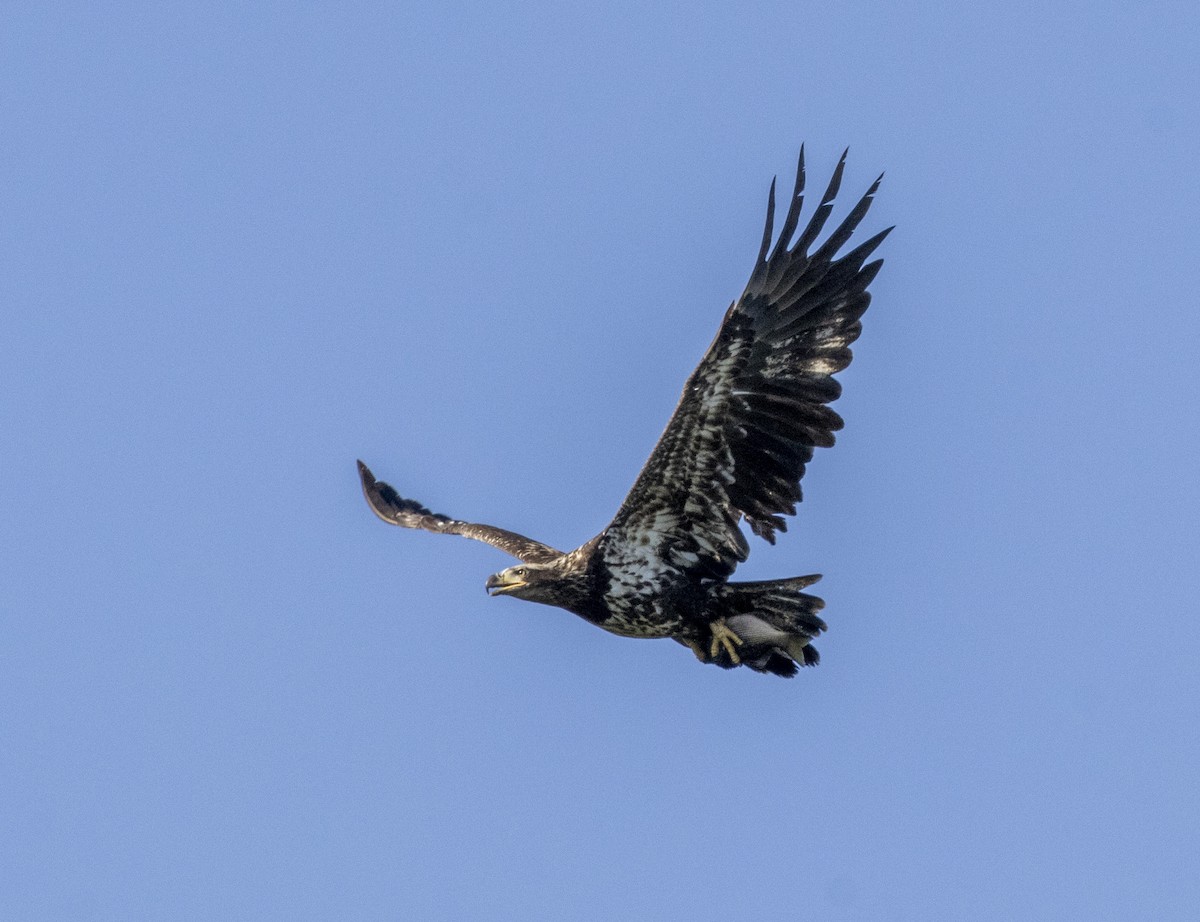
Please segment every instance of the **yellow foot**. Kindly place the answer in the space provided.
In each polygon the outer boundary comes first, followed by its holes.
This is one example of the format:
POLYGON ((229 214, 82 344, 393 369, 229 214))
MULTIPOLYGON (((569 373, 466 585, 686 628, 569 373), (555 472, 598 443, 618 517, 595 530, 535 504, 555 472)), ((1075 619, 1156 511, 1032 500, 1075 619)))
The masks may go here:
POLYGON ((702 646, 695 640, 687 640, 687 645, 692 651, 698 660, 702 662, 706 662, 710 659, 706 654, 702 646))
POLYGON ((712 639, 710 653, 712 659, 717 658, 722 647, 735 665, 740 665, 740 658, 736 649, 743 644, 742 639, 726 625, 725 620, 721 618, 710 623, 710 628, 712 632, 712 639))

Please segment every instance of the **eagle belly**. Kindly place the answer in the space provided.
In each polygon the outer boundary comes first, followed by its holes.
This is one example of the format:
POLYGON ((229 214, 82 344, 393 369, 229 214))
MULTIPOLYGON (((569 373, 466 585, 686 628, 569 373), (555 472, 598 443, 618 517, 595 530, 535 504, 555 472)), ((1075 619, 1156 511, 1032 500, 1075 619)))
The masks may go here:
POLYGON ((707 592, 691 574, 649 544, 634 546, 608 546, 600 556, 600 579, 603 619, 595 623, 611 633, 628 637, 659 638, 676 636, 702 619, 707 592))

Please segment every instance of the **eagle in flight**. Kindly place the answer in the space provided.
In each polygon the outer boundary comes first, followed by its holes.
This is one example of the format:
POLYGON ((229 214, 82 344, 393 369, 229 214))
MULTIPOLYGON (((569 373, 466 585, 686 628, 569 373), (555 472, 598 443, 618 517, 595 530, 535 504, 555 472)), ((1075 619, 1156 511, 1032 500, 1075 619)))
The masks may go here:
POLYGON ((771 185, 761 250, 742 296, 731 305, 712 344, 687 382, 676 410, 616 516, 600 534, 568 553, 504 529, 438 515, 376 478, 365 464, 358 462, 363 492, 374 514, 389 524, 481 540, 517 558, 521 563, 490 576, 485 585, 491 595, 506 595, 563 608, 610 632, 626 637, 671 638, 690 648, 702 662, 788 677, 819 660, 811 641, 827 627, 818 615, 825 602, 805 591, 820 575, 754 582, 729 581, 736 567, 749 556, 749 545, 739 523, 772 544, 801 499, 800 481, 816 447, 831 447, 843 421, 829 406, 842 389, 832 375, 848 366, 870 296, 867 290, 883 260, 867 261, 892 228, 884 230, 843 255, 837 255, 867 212, 883 176, 876 180, 837 228, 818 244, 842 180, 846 155, 842 155, 819 205, 797 237, 806 179, 802 146, 793 194, 779 235, 772 249, 776 184, 771 185))

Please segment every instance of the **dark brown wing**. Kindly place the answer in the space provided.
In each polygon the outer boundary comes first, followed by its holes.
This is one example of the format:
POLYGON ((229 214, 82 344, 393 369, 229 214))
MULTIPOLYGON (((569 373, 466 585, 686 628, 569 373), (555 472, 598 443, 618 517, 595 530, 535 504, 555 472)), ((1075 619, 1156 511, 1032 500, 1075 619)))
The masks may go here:
POLYGON ((372 511, 386 523, 402 527, 425 530, 434 533, 459 535, 487 543, 527 563, 547 563, 563 555, 560 551, 513 532, 486 525, 458 521, 432 512, 415 501, 401 497, 392 486, 375 478, 369 468, 360 459, 357 464, 364 495, 372 511))
POLYGON ((810 253, 829 216, 844 172, 845 153, 839 162, 823 198, 804 230, 792 245, 803 202, 805 153, 801 150, 795 188, 779 238, 771 251, 776 186, 772 185, 761 251, 744 293, 729 310, 712 345, 687 383, 676 412, 606 534, 606 561, 612 566, 644 566, 650 554, 718 577, 727 575, 749 552, 737 522, 743 516, 754 532, 772 543, 801 498, 799 482, 816 446, 830 447, 843 420, 826 405, 840 396, 840 384, 831 376, 851 362, 850 345, 862 331, 859 319, 870 303, 867 288, 883 261, 865 262, 890 230, 883 231, 840 258, 835 257, 868 210, 882 178, 876 181, 829 238, 810 253))

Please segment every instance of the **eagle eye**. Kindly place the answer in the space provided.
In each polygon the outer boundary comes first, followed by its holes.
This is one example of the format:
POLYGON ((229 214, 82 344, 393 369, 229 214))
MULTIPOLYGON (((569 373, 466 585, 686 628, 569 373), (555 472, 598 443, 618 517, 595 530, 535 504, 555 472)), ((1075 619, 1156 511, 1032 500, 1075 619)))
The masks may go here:
POLYGON ((514 570, 515 575, 522 578, 527 576, 527 569, 523 567, 519 567, 514 570))

